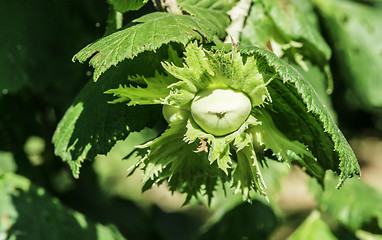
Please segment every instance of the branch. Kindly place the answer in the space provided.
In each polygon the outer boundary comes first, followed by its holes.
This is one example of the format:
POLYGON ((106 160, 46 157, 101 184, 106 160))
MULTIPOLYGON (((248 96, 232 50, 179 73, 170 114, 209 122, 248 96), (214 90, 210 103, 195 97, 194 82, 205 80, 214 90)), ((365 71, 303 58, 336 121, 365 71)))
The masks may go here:
POLYGON ((168 11, 173 13, 175 14, 182 15, 182 13, 178 6, 177 2, 175 1, 177 0, 164 0, 165 6, 168 10, 168 11))
POLYGON ((242 32, 244 25, 245 20, 248 15, 251 5, 252 1, 250 0, 240 0, 240 1, 235 7, 231 9, 228 13, 230 16, 232 21, 230 26, 226 30, 228 35, 227 36, 225 40, 225 43, 231 43, 229 42, 238 43, 240 38, 240 33, 242 32))

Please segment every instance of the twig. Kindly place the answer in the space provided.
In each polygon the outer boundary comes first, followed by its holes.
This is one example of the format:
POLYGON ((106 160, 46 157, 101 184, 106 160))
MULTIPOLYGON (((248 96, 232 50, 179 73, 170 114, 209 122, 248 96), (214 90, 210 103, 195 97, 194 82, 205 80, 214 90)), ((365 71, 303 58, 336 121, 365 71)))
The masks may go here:
POLYGON ((170 12, 175 14, 182 15, 182 13, 178 6, 177 2, 175 1, 177 0, 164 0, 165 6, 169 11, 170 12))
POLYGON ((244 25, 245 20, 249 13, 252 1, 250 0, 240 0, 240 1, 235 7, 231 9, 228 13, 232 19, 231 24, 226 30, 228 34, 225 40, 225 43, 238 43, 240 38, 240 33, 242 32, 244 25))

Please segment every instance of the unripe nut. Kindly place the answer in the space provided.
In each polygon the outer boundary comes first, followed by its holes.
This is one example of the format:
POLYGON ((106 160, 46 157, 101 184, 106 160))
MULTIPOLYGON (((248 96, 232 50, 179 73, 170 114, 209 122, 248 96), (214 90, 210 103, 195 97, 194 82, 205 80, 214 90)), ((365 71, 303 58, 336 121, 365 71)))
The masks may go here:
POLYGON ((251 101, 244 93, 230 89, 207 89, 199 92, 192 101, 191 108, 191 114, 195 122, 206 132, 216 136, 224 136, 237 130, 247 119, 251 111, 251 101))

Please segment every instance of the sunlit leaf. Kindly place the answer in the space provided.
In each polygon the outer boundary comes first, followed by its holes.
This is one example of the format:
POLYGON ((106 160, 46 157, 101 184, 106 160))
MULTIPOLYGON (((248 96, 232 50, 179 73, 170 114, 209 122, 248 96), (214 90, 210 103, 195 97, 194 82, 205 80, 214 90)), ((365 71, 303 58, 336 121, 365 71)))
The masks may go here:
POLYGON ((203 1, 197 0, 178 0, 179 8, 184 11, 194 16, 196 16, 204 20, 208 21, 219 29, 219 37, 222 38, 226 35, 225 31, 228 26, 230 22, 230 19, 227 13, 234 4, 234 0, 201 0, 203 1))
POLYGON ((128 11, 132 11, 140 9, 143 6, 149 1, 147 0, 108 0, 109 3, 112 4, 114 9, 119 12, 124 13, 128 11))
POLYGON ((289 240, 307 240, 305 239, 314 240, 337 240, 337 238, 331 231, 327 223, 326 223, 322 220, 321 215, 318 211, 315 211, 311 213, 297 229, 288 239, 289 240))
POLYGON ((94 74, 94 80, 98 79, 100 75, 112 66, 117 64, 125 59, 133 58, 145 51, 155 51, 164 44, 172 42, 177 42, 185 44, 191 40, 196 39, 200 41, 211 41, 213 37, 218 31, 213 25, 198 18, 184 15, 177 15, 169 13, 157 12, 145 15, 133 21, 133 25, 102 38, 84 48, 73 57, 73 60, 77 60, 82 63, 88 60, 91 66, 95 69, 94 74))

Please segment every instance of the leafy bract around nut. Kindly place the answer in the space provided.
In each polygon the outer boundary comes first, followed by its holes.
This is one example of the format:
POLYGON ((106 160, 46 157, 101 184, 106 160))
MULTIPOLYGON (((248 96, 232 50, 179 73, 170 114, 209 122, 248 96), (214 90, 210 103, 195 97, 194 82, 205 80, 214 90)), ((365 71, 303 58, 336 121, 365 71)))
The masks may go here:
MULTIPOLYGON (((276 113, 291 105, 305 106, 305 99, 299 95, 291 102, 285 97, 278 94, 275 88, 280 84, 297 91, 292 81, 288 82, 288 77, 283 76, 283 72, 275 68, 269 60, 274 55, 262 55, 257 52, 215 50, 211 51, 204 49, 196 43, 190 43, 186 47, 183 67, 167 62, 163 62, 163 67, 168 74, 146 79, 142 77, 147 84, 146 88, 121 87, 107 91, 124 100, 128 100, 130 104, 164 104, 163 112, 170 126, 162 135, 138 148, 146 149, 146 153, 136 166, 142 166, 144 171, 145 189, 167 180, 171 190, 178 190, 187 194, 186 202, 200 194, 205 194, 211 199, 218 183, 230 183, 237 193, 241 193, 246 201, 251 199, 251 192, 257 192, 266 197, 266 186, 261 174, 261 167, 266 160, 265 151, 269 150, 275 160, 296 163, 306 168, 307 172, 321 181, 327 166, 322 164, 326 160, 318 160, 316 154, 321 157, 320 149, 315 149, 315 142, 307 141, 305 142, 277 127, 281 124, 276 113), (134 91, 143 92, 137 95, 134 91), (154 89, 150 87, 158 84, 154 89), (274 107, 277 103, 280 108, 274 107)), ((318 120, 303 107, 300 118, 293 113, 290 119, 286 118, 282 122, 296 122, 298 118, 318 120)), ((289 70, 289 66, 280 61, 277 66, 289 70)), ((320 123, 313 122, 315 127, 321 127, 321 131, 326 134, 320 123)), ((333 153, 333 142, 327 142, 333 153)))

